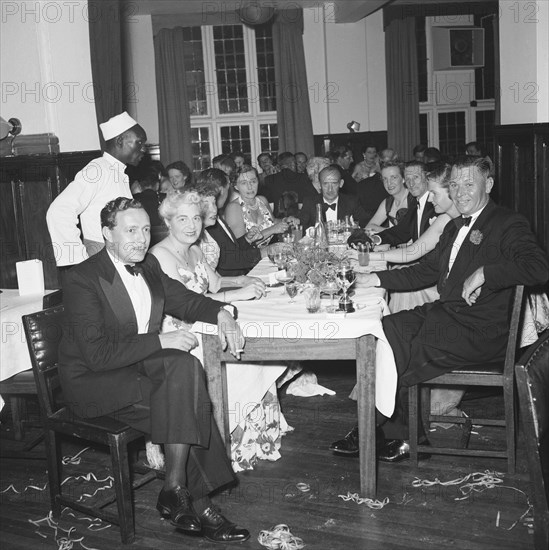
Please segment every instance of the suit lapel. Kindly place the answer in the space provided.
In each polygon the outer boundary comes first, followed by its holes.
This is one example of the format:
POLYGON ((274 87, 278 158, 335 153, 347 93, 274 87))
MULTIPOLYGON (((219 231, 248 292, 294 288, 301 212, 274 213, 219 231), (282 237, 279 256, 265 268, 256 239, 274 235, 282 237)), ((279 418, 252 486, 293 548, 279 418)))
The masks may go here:
MULTIPOLYGON (((465 277, 471 274, 470 266, 473 262, 477 254, 482 250, 486 243, 485 235, 489 229, 489 221, 495 205, 494 203, 489 202, 472 226, 460 248, 448 277, 447 284, 451 289, 457 284, 463 284, 465 277), (481 242, 474 243, 472 237, 475 232, 482 234, 481 242)), ((450 255, 448 250, 448 256, 446 260, 446 274, 448 271, 448 262, 450 255)), ((454 237, 451 242, 453 244, 458 231, 456 226, 454 237)), ((447 249, 452 250, 450 245, 447 249)))
POLYGON ((119 322, 122 326, 126 326, 130 323, 137 328, 137 320, 131 300, 123 282, 115 267, 107 253, 106 249, 104 249, 96 255, 100 263, 99 268, 99 283, 105 295, 108 302, 119 322))

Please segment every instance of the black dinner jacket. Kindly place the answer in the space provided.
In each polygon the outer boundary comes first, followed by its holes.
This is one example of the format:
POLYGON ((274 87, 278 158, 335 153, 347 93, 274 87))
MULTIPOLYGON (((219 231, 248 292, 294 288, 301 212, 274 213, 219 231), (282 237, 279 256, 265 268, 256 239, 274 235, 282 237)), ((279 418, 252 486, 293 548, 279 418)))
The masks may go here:
POLYGON ((295 192, 298 196, 298 203, 304 202, 305 197, 318 194, 311 182, 306 174, 300 173, 284 168, 279 172, 265 177, 264 194, 268 202, 273 204, 273 210, 275 217, 279 217, 279 204, 282 197, 283 193, 288 191, 295 192))
POLYGON ((246 275, 261 259, 261 253, 259 249, 249 244, 244 235, 234 241, 230 237, 222 227, 218 221, 215 225, 206 229, 210 235, 218 244, 220 248, 220 253, 219 262, 216 269, 219 274, 223 276, 233 276, 246 275))
POLYGON ((403 269, 384 271, 377 274, 383 287, 390 290, 408 291, 436 285, 441 298, 432 304, 427 304, 428 313, 421 334, 427 345, 438 346, 458 357, 472 358, 479 363, 503 357, 507 340, 513 287, 519 284, 532 286, 545 283, 549 277, 548 257, 539 246, 526 218, 515 212, 499 206, 490 200, 473 225, 459 251, 449 275, 448 270, 450 254, 458 229, 454 221, 447 224, 436 247, 417 264, 403 269), (485 280, 476 303, 469 307, 462 297, 464 281, 480 267, 484 267, 485 280))
POLYGON ((159 335, 163 314, 167 313, 191 322, 196 320, 216 324, 218 313, 223 304, 189 290, 181 283, 164 274, 157 259, 148 253, 142 264, 144 278, 150 289, 152 302, 148 333, 138 335, 136 316, 128 293, 107 251, 104 249, 67 272, 63 287, 63 300, 65 307, 63 334, 59 350, 59 375, 64 396, 68 406, 78 415, 84 417, 94 417, 108 414, 139 401, 141 396, 137 364, 161 350, 159 335))
POLYGON ((396 225, 379 233, 381 239, 383 244, 389 244, 393 246, 405 243, 411 240, 414 241, 429 228, 431 221, 437 216, 432 203, 428 201, 425 205, 420 224, 420 232, 418 235, 417 218, 417 202, 413 207, 409 207, 408 211, 401 221, 396 225))
MULTIPOLYGON (((354 220, 363 228, 367 221, 367 215, 354 196, 344 195, 340 193, 338 197, 337 212, 337 220, 344 220, 346 215, 352 215, 354 220)), ((300 222, 304 230, 312 226, 316 223, 316 205, 324 203, 322 195, 318 194, 311 196, 305 198, 299 214, 300 222)), ((325 222, 325 214, 324 219, 325 222)))
POLYGON ((381 176, 379 173, 375 173, 374 175, 359 181, 357 195, 358 201, 365 211, 368 223, 375 214, 382 201, 389 196, 386 190, 381 176))

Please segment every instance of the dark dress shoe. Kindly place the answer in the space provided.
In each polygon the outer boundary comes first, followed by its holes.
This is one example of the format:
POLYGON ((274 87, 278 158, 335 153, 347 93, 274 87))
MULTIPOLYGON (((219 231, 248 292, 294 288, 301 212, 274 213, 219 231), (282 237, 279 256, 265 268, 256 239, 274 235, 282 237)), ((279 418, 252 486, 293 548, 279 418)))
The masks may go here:
POLYGON ((335 454, 349 456, 358 456, 359 452, 359 445, 358 426, 355 426, 344 438, 335 442, 330 445, 329 449, 335 453, 335 454))
POLYGON ((242 542, 246 540, 250 537, 249 531, 234 524, 223 516, 211 505, 203 511, 199 516, 202 526, 202 533, 205 538, 213 542, 223 543, 242 542))
POLYGON ((396 463, 410 458, 410 448, 408 442, 398 439, 393 440, 389 440, 386 445, 382 448, 378 454, 378 459, 383 462, 396 463))
POLYGON ((189 492, 185 487, 178 486, 172 489, 162 489, 159 495, 157 505, 157 509, 163 517, 170 520, 171 524, 183 531, 195 534, 200 532, 202 527, 200 522, 192 506, 192 498, 189 492))

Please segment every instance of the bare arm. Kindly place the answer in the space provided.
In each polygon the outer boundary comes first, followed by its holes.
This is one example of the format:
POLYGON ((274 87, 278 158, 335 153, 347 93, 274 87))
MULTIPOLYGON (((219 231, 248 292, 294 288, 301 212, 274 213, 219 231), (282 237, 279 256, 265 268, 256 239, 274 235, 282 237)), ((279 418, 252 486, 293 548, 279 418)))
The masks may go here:
POLYGON ((380 260, 398 264, 407 263, 417 260, 422 257, 427 253, 434 249, 446 224, 451 220, 450 216, 446 214, 439 215, 431 226, 414 242, 402 248, 397 248, 384 252, 375 252, 370 253, 370 259, 374 261, 380 260))
POLYGON ((376 232, 382 231, 386 228, 380 226, 386 221, 387 217, 386 211, 385 200, 383 200, 380 204, 376 212, 372 218, 367 224, 366 228, 374 230, 376 232))

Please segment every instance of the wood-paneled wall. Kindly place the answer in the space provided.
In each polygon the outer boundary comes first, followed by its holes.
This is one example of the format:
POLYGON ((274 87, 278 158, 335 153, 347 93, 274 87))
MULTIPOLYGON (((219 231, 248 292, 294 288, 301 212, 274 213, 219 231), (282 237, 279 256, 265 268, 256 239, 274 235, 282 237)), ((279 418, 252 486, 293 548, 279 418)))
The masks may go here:
POLYGON ((499 203, 523 214, 528 218, 541 246, 549 252, 549 155, 548 151, 549 131, 549 124, 498 125, 495 129, 496 157, 496 181, 499 203))
POLYGON ((99 151, 7 157, 2 159, 0 171, 0 288, 17 288, 17 281, 15 263, 22 260, 39 259, 43 262, 46 288, 58 288, 58 282, 54 254, 46 223, 46 212, 53 199, 74 179, 75 174, 94 158, 101 156, 99 151))

